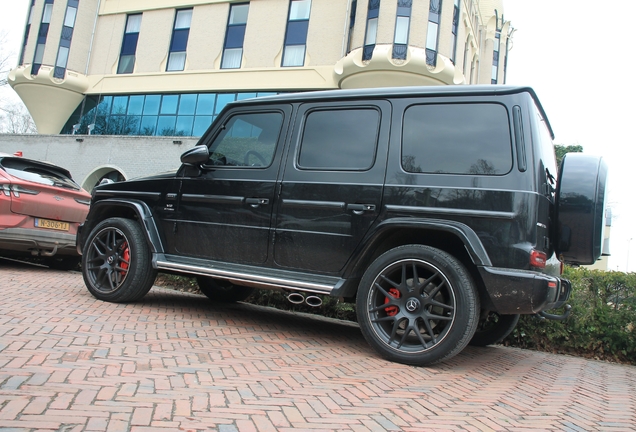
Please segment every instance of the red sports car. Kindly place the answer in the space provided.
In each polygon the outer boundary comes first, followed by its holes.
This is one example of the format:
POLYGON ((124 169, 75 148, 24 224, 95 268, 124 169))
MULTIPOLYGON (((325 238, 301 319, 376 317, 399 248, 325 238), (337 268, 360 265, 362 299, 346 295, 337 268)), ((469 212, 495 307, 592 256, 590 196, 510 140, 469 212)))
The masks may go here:
POLYGON ((52 267, 62 269, 73 269, 79 262, 75 241, 78 225, 84 221, 89 209, 90 195, 73 180, 69 171, 53 164, 0 153, 0 252, 4 255, 24 255, 43 257, 43 262, 52 267))

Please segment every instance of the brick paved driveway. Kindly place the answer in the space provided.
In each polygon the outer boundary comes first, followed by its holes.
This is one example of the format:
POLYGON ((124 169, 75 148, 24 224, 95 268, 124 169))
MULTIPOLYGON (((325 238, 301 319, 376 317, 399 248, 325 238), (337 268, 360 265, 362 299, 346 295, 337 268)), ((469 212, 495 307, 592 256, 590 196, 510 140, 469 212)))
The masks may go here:
POLYGON ((469 348, 447 363, 430 369, 405 366, 380 360, 365 343, 356 325, 244 304, 225 306, 211 304, 205 297, 155 288, 140 302, 132 304, 111 304, 95 300, 84 287, 81 274, 32 267, 0 260, 0 430, 106 431, 214 430, 225 431, 328 430, 340 431, 525 430, 619 431, 636 430, 636 368, 632 367, 501 347, 469 348))

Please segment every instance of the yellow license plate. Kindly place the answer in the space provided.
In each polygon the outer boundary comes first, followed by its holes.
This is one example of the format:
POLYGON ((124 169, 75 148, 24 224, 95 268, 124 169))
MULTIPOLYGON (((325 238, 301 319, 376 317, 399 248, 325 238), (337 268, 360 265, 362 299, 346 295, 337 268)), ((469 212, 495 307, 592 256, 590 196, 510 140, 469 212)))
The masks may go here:
POLYGON ((35 218, 35 226, 40 228, 44 228, 64 231, 68 231, 70 227, 69 222, 64 222, 45 219, 35 218))

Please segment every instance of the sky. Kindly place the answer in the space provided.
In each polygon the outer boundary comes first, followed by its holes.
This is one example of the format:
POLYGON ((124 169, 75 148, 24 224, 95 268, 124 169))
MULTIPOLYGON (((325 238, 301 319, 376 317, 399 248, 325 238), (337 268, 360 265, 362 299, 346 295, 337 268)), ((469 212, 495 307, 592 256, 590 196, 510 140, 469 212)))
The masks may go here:
MULTIPOLYGON (((636 0, 606 0, 594 3, 577 0, 504 0, 504 19, 510 22, 515 31, 508 61, 507 84, 531 86, 537 92, 555 132, 555 143, 565 145, 581 145, 585 153, 602 156, 609 165, 608 204, 613 213, 611 230, 609 270, 636 271, 636 197, 633 190, 636 185, 636 138, 631 131, 634 109, 630 102, 636 101, 636 87, 633 76, 636 66, 636 60, 630 43, 632 36, 628 19, 636 15, 636 0), (625 17, 614 21, 607 20, 608 16, 625 17)), ((3 5, 3 12, 0 16, 0 31, 8 31, 11 49, 18 53, 26 18, 28 0, 13 0, 3 5)), ((15 97, 12 90, 6 89, 0 93, 0 98, 15 97)))

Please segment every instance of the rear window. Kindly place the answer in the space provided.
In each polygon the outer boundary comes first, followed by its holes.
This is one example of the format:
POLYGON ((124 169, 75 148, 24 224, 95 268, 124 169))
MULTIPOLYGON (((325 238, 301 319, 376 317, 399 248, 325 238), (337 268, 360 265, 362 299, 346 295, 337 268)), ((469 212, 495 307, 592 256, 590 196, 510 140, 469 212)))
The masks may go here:
POLYGON ((512 169, 511 137, 507 110, 504 106, 492 103, 481 104, 437 104, 415 105, 408 108, 405 113, 404 120, 402 150, 402 166, 405 171, 416 173, 437 173, 479 175, 504 175, 512 169))
POLYGON ((55 167, 49 167, 43 164, 41 165, 17 158, 4 158, 1 162, 2 168, 9 174, 15 177, 23 180, 46 185, 66 188, 76 190, 81 189, 76 183, 61 170, 56 170, 55 167))

